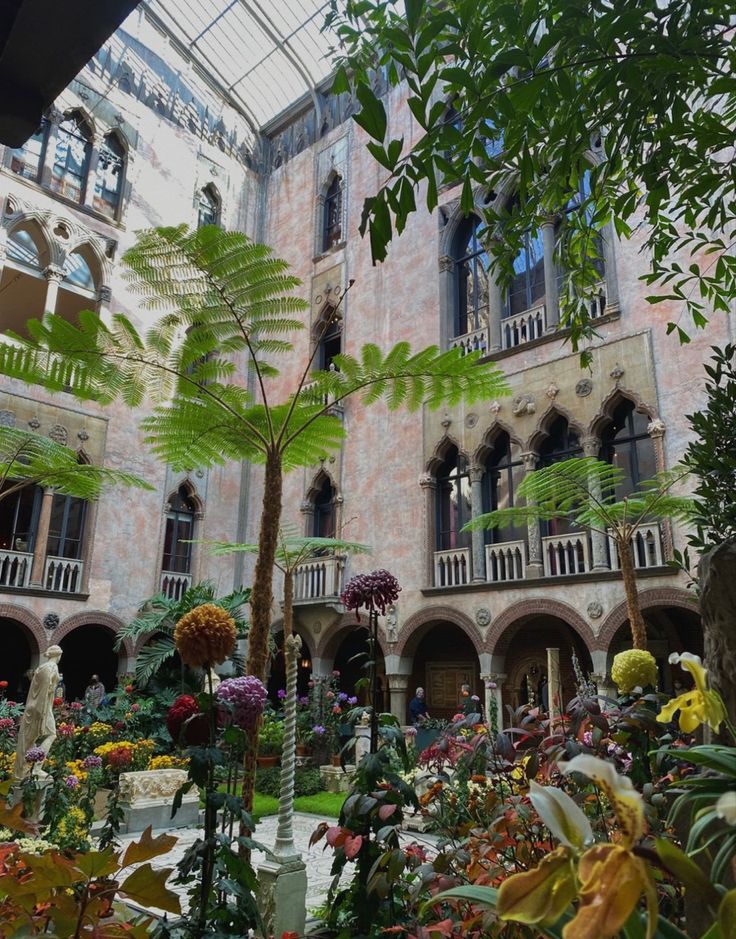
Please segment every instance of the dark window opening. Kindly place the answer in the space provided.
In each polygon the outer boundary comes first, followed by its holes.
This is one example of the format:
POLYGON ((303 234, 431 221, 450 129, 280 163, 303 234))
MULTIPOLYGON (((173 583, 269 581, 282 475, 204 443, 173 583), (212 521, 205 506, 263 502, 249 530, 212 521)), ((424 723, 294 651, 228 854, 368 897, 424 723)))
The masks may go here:
POLYGON ((460 531, 471 518, 471 506, 470 485, 467 462, 463 456, 459 454, 456 447, 451 447, 437 474, 437 489, 436 510, 437 550, 447 550, 470 546, 470 533, 460 531))
POLYGON ((334 538, 336 530, 336 517, 335 492, 329 480, 325 478, 313 501, 314 507, 311 536, 321 538, 334 538))
POLYGON ((621 484, 617 487, 616 498, 621 499, 637 490, 643 481, 650 479, 657 473, 655 452, 653 442, 647 431, 649 420, 647 416, 635 410, 633 402, 624 399, 613 412, 612 420, 602 435, 601 458, 623 470, 625 475, 621 484))
POLYGON ((33 552, 35 544, 42 497, 42 489, 37 486, 27 486, 6 499, 0 500, 0 549, 23 552, 33 552))
POLYGON ((209 185, 201 190, 198 203, 198 220, 197 227, 200 228, 209 225, 218 225, 220 214, 220 203, 218 198, 209 185))
POLYGON ((333 320, 326 329, 320 340, 320 347, 318 356, 319 368, 322 370, 330 370, 335 357, 341 354, 342 332, 341 321, 333 320))
POLYGON ((47 555, 51 557, 59 557, 73 559, 80 559, 82 554, 82 545, 87 504, 85 500, 67 495, 57 495, 53 497, 47 547, 47 555))
POLYGON ((91 152, 91 135, 87 126, 78 115, 70 115, 59 125, 50 189, 76 202, 83 202, 91 152))
POLYGON ((124 173, 125 153, 123 148, 114 135, 106 137, 100 149, 96 178, 93 208, 107 215, 116 217, 119 207, 124 173))
POLYGON ((542 305, 545 300, 545 281, 543 241, 541 230, 524 232, 522 245, 513 262, 513 276, 508 289, 505 316, 512 316, 542 305))
POLYGON ((488 326, 489 277, 490 259, 482 243, 485 227, 477 216, 471 216, 461 225, 455 240, 453 253, 454 267, 454 336, 459 337, 488 326))
POLYGON ((14 149, 11 153, 10 169, 13 173, 34 181, 39 181, 41 173, 47 142, 49 123, 46 119, 43 119, 38 129, 21 148, 14 149))
POLYGON ((187 487, 183 485, 169 502, 170 509, 167 515, 162 564, 162 570, 177 573, 190 573, 191 569, 192 549, 191 540, 194 536, 194 526, 196 507, 187 487))
MULTIPOLYGON (((583 453, 578 434, 570 429, 568 421, 565 417, 561 416, 553 421, 549 428, 547 437, 540 447, 540 457, 538 465, 541 468, 576 457, 581 457, 583 453)), ((568 520, 563 518, 541 521, 542 536, 554 536, 566 534, 579 530, 579 526, 573 524, 568 520)))
MULTIPOLYGON (((524 477, 524 467, 519 447, 511 443, 508 433, 502 433, 495 438, 492 450, 486 461, 482 492, 484 513, 513 507, 518 504, 516 493, 524 477)), ((502 528, 487 529, 484 534, 486 544, 496 544, 508 541, 525 540, 527 533, 526 526, 507 526, 502 528)))
POLYGON ((322 250, 327 251, 341 242, 342 238, 342 189, 340 177, 335 176, 325 196, 322 250))

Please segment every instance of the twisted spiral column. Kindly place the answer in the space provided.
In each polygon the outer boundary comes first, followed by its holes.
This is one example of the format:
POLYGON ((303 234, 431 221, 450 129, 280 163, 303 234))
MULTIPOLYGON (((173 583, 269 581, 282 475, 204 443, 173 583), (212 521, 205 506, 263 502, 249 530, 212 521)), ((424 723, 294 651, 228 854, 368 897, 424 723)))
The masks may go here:
POLYGON ((293 815, 296 757, 296 706, 298 661, 301 653, 302 641, 300 636, 293 634, 285 638, 284 649, 286 680, 286 693, 284 713, 284 732, 281 763, 281 790, 279 800, 278 823, 273 853, 280 858, 291 858, 298 855, 293 838, 293 815))

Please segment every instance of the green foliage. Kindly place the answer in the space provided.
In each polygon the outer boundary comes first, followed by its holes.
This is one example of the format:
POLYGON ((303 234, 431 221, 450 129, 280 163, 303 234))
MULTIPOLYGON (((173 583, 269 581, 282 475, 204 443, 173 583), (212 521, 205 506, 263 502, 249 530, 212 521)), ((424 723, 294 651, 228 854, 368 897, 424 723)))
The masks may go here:
POLYGON ((158 593, 143 603, 138 615, 119 631, 116 640, 117 649, 127 637, 135 641, 145 636, 153 637, 140 651, 136 659, 135 676, 140 686, 145 687, 167 662, 171 660, 176 652, 173 636, 176 624, 180 618, 197 606, 207 603, 214 603, 226 610, 234 618, 240 638, 247 636, 247 623, 243 609, 249 601, 250 589, 242 588, 222 597, 217 596, 215 585, 208 580, 193 585, 177 600, 158 593))
MULTIPOLYGON (((312 796, 323 791, 319 769, 313 768, 297 768, 295 773, 294 786, 295 797, 312 796)), ((256 791, 265 795, 279 797, 281 792, 281 767, 259 767, 256 776, 256 791)))
MULTIPOLYGON (((414 0, 405 6, 376 0, 333 0, 329 22, 339 36, 337 88, 354 88, 359 106, 354 119, 373 139, 367 147, 389 176, 364 205, 361 231, 369 234, 374 261, 383 261, 394 232, 400 235, 416 206, 415 195, 423 190, 429 211, 438 206, 439 186, 462 185, 461 205, 467 213, 489 193, 517 192, 518 198, 511 207, 492 200, 483 210, 490 230, 504 234, 492 244, 495 270, 507 280, 524 233, 567 206, 583 175, 590 170, 590 195, 567 213, 558 233, 558 262, 566 273, 562 285, 563 323, 571 326, 574 345, 592 332, 586 299, 596 281, 597 233, 610 221, 619 237, 627 237, 635 224, 644 230, 652 268, 644 279, 657 288, 650 301, 673 300, 690 314, 695 328, 705 325, 709 308, 727 313, 736 294, 736 258, 728 249, 736 222, 736 182, 727 164, 736 122, 735 54, 730 30, 736 10, 735 0, 643 0, 635 5, 593 0, 482 0, 478 2, 414 0), (405 85, 408 105, 421 131, 406 138, 392 137, 374 79, 379 69, 391 85, 405 85)), ((684 342, 688 338, 681 326, 670 324, 684 342)))
POLYGON ((266 755, 280 755, 282 749, 284 734, 284 725, 282 720, 276 719, 266 713, 261 724, 258 735, 258 741, 259 753, 266 755))
POLYGON ((320 815, 333 818, 338 818, 340 814, 346 798, 345 793, 338 793, 319 791, 313 794, 305 794, 295 798, 295 811, 320 815))
POLYGON ((0 427, 0 501, 27 486, 53 487, 56 492, 90 500, 97 499, 105 485, 123 485, 152 490, 151 485, 133 474, 96 466, 79 461, 79 456, 75 451, 41 435, 8 427, 0 427))
POLYGON ((696 437, 690 442, 685 454, 685 460, 695 480, 693 523, 696 530, 689 535, 689 544, 701 552, 722 543, 736 539, 736 501, 734 497, 736 478, 736 455, 734 451, 736 436, 736 366, 734 360, 736 348, 730 344, 721 349, 714 346, 710 364, 705 366, 707 380, 705 384, 706 398, 705 407, 687 417, 696 437))
POLYGON ((625 478, 624 470, 594 457, 579 457, 559 462, 527 474, 516 492, 527 504, 480 515, 465 526, 465 531, 524 524, 530 520, 567 519, 574 524, 607 533, 612 530, 615 537, 624 544, 628 543, 633 530, 644 521, 657 518, 675 518, 688 521, 692 512, 692 499, 671 494, 670 490, 684 479, 688 471, 684 466, 661 474, 640 484, 640 489, 618 500, 615 492, 625 478))

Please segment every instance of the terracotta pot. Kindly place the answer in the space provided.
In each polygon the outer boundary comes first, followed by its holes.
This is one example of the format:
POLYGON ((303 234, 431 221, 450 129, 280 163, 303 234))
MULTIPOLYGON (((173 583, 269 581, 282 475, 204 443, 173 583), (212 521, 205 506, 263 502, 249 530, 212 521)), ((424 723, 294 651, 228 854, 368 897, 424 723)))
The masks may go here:
POLYGON ((259 755, 257 758, 257 762, 258 766, 265 768, 273 767, 277 765, 279 759, 278 755, 259 755))
POLYGON ((297 744, 295 750, 296 755, 302 757, 308 756, 310 754, 310 750, 308 746, 304 744, 297 744))
POLYGON ((341 765, 341 759, 340 755, 333 755, 331 758, 332 766, 336 767, 340 767, 341 765))

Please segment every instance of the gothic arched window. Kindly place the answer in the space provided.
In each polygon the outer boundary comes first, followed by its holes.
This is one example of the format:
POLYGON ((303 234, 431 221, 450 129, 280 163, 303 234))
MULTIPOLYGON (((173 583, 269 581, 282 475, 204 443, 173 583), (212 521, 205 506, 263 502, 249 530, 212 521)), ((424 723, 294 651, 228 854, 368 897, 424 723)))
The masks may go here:
POLYGON ((220 220, 220 200, 212 186, 208 185, 200 191, 197 209, 198 213, 197 227, 200 228, 209 225, 218 225, 220 220))
POLYGON ((191 541, 194 536, 196 505, 187 486, 183 484, 169 500, 169 510, 167 514, 162 564, 162 571, 178 573, 190 573, 191 569, 192 549, 191 541))
POLYGON ((313 507, 314 505, 311 536, 321 538, 334 538, 336 531, 336 509, 334 489, 329 479, 325 477, 320 487, 313 497, 313 507))
POLYGON ((482 243, 484 225, 477 216, 471 216, 460 225, 453 244, 454 302, 454 317, 453 321, 454 337, 463 336, 488 326, 489 275, 489 257, 482 243))
POLYGON ((627 399, 619 404, 613 412, 611 421, 602 434, 601 458, 624 471, 625 476, 615 495, 620 499, 637 490, 642 482, 653 477, 657 471, 655 452, 653 442, 647 430, 649 418, 635 409, 633 402, 627 399))
MULTIPOLYGON (((483 479, 483 513, 514 507, 517 503, 516 492, 524 477, 524 466, 521 457, 521 447, 512 443, 507 433, 503 432, 496 437, 485 463, 485 473, 483 479)), ((526 526, 509 526, 511 527, 487 529, 485 533, 486 543, 492 544, 525 539, 527 534, 526 526)))
POLYGON ((119 211, 125 167, 125 150, 115 135, 110 134, 104 140, 100 149, 97 167, 94 200, 94 208, 107 215, 115 218, 119 211))
POLYGON ((44 118, 36 132, 26 142, 23 146, 15 149, 11 152, 10 163, 10 168, 12 172, 25 178, 38 182, 40 179, 47 142, 49 124, 48 120, 44 118))
POLYGON ((470 533, 460 531, 471 518, 471 497, 467 461, 453 445, 448 452, 437 472, 436 509, 436 551, 448 550, 460 547, 467 547, 470 543, 470 533))
POLYGON ((325 195, 323 218, 322 245, 322 251, 327 251, 338 244, 343 240, 342 229, 342 183, 340 177, 335 175, 325 195))
POLYGON ((538 230, 534 232, 528 231, 524 233, 521 246, 513 262, 513 276, 508 288, 505 315, 512 316, 542 305, 545 300, 545 262, 542 232, 538 230))
MULTIPOLYGON (((578 434, 570 428, 568 421, 564 416, 559 416, 548 426, 548 435, 539 448, 539 468, 576 457, 581 457, 583 453, 578 434)), ((564 519, 560 518, 541 522, 543 536, 561 535, 578 530, 576 526, 564 519)))
POLYGON ((84 200, 85 190, 91 152, 91 132, 84 120, 78 114, 70 114, 59 126, 51 178, 50 188, 69 199, 80 203, 84 200))

